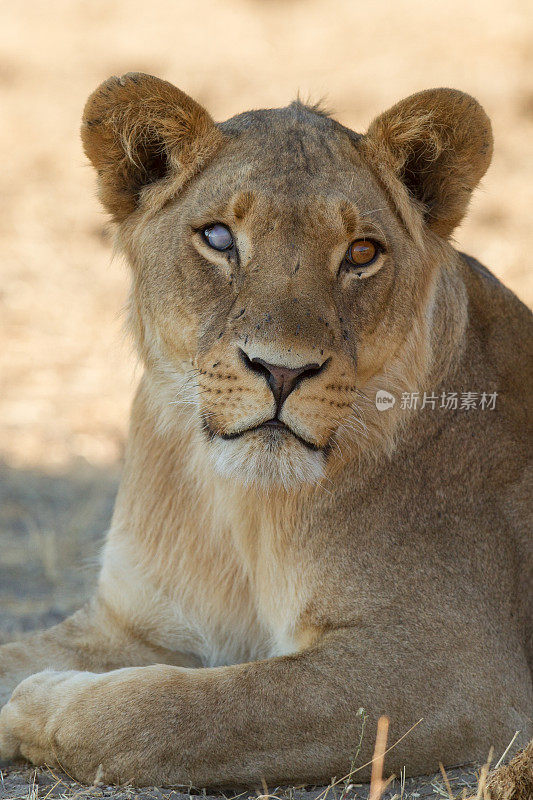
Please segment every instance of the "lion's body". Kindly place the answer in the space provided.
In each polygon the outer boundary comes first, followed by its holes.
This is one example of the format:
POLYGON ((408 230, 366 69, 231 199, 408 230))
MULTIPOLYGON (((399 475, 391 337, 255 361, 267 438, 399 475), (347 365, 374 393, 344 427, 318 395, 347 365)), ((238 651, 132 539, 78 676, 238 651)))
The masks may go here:
MULTIPOLYGON (((34 641, 0 649, 0 703, 24 677, 46 667, 93 671, 43 673, 23 684, 1 714, 0 740, 6 753, 21 753, 37 762, 53 757, 87 780, 101 764, 106 779, 161 783, 231 784, 319 780, 346 772, 357 750, 360 763, 370 760, 377 717, 390 716, 392 741, 418 723, 387 758, 388 769, 421 773, 445 764, 484 759, 490 746, 503 750, 517 729, 523 742, 533 735, 531 538, 527 464, 532 325, 529 311, 485 269, 446 242, 490 156, 490 131, 480 108, 467 96, 448 93, 455 115, 474 115, 468 137, 454 143, 463 163, 459 188, 425 178, 424 189, 412 199, 393 175, 398 153, 387 137, 400 141, 397 107, 362 140, 314 110, 301 107, 244 115, 217 128, 165 84, 150 91, 172 96, 198 134, 184 145, 190 163, 207 153, 200 167, 161 176, 160 146, 147 164, 141 204, 127 191, 135 182, 107 139, 98 140, 110 97, 144 85, 133 77, 96 93, 86 114, 85 148, 100 172, 102 197, 119 224, 119 241, 133 265, 132 324, 146 371, 134 402, 126 462, 95 598, 84 611, 34 641), (336 269, 348 240, 376 232, 388 245, 364 281, 336 269), (236 259, 209 252, 196 231, 209 221, 230 219, 241 249, 236 259), (307 372, 276 412, 264 363, 307 372), (396 395, 394 409, 378 410, 373 400, 380 389, 396 395), (419 408, 407 410, 401 394, 420 393, 419 408), (263 427, 273 414, 285 424, 283 430, 263 427), (458 393, 458 408, 442 407, 451 392, 458 393), (369 723, 358 746, 364 715, 369 723), (423 203, 433 211, 424 221, 423 203)), ((162 140, 172 123, 157 108, 162 140)), ((413 194, 413 164, 402 177, 413 194)), ((436 116, 446 104, 439 94, 432 107, 436 116)), ((459 166, 440 164, 449 178, 459 166)), ((439 153, 454 152, 449 140, 439 153)))

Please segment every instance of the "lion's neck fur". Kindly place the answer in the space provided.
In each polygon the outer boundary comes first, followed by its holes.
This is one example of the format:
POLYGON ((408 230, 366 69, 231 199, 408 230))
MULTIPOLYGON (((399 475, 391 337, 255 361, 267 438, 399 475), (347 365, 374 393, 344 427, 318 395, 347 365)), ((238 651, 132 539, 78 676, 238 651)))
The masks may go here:
POLYGON ((295 628, 306 606, 312 569, 298 544, 294 518, 304 519, 305 497, 321 490, 316 486, 295 494, 277 490, 262 495, 222 480, 204 462, 197 438, 199 433, 183 420, 179 435, 171 440, 160 435, 150 405, 149 388, 144 380, 135 399, 126 468, 105 550, 100 589, 106 602, 126 615, 138 629, 146 629, 155 615, 159 621, 150 640, 172 650, 174 636, 206 665, 230 663, 294 651, 301 637, 310 635, 295 628))

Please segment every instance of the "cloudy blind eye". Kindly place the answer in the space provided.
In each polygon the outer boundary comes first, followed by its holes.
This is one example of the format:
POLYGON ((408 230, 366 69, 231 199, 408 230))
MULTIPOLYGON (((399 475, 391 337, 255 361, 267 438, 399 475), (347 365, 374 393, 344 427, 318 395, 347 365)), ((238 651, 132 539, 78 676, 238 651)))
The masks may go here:
POLYGON ((204 239, 209 246, 218 251, 224 251, 230 249, 234 244, 233 236, 227 227, 219 223, 203 228, 202 234, 204 239))

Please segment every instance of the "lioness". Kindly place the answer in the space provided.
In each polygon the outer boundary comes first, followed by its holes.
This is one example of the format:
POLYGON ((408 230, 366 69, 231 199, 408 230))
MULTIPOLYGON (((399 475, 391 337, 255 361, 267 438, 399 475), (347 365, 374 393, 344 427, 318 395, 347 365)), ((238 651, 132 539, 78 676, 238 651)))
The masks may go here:
POLYGON ((387 770, 421 774, 448 764, 484 759, 491 745, 502 751, 517 730, 522 744, 533 734, 531 579, 533 563, 527 505, 527 405, 532 395, 530 350, 532 326, 528 310, 477 261, 456 251, 449 240, 491 159, 492 139, 489 119, 475 99, 456 90, 438 89, 414 94, 374 120, 365 136, 351 132, 318 108, 295 102, 286 108, 246 112, 217 125, 203 108, 171 84, 141 73, 106 80, 88 100, 81 129, 85 151, 97 170, 101 200, 117 226, 117 241, 132 267, 130 323, 145 370, 133 406, 127 457, 95 597, 84 609, 51 630, 0 648, 1 704, 0 735, 0 754, 60 765, 80 780, 148 784, 242 785, 321 781, 370 761, 378 715, 390 717, 390 744, 409 732, 387 756, 387 770))

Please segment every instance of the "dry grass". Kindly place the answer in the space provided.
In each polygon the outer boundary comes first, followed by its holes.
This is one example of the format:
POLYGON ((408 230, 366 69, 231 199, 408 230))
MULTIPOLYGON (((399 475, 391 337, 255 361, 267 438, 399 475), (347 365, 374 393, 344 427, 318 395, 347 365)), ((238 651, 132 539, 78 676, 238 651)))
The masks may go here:
POLYGON ((326 787, 279 787, 270 791, 265 784, 262 793, 211 793, 191 787, 187 791, 182 787, 173 789, 121 787, 104 786, 96 779, 93 786, 84 786, 55 768, 10 765, 4 773, 0 768, 0 800, 86 800, 110 797, 114 800, 196 800, 201 797, 205 800, 530 800, 533 795, 533 743, 514 757, 510 763, 490 772, 492 752, 482 768, 457 768, 446 771, 441 764, 441 774, 408 779, 391 775, 387 780, 383 779, 386 753, 396 745, 387 746, 388 719, 381 717, 373 759, 374 767, 370 786, 358 784, 356 774, 362 768, 353 766, 348 774, 339 779, 333 778, 326 787))
POLYGON ((487 780, 487 793, 492 800, 531 800, 533 796, 533 740, 526 748, 515 756, 509 764, 500 766, 487 780))
MULTIPOLYGON (((0 482, 0 638, 51 622, 78 606, 90 590, 99 535, 109 518, 126 429, 128 408, 136 378, 130 348, 121 335, 121 312, 127 293, 127 274, 121 263, 111 263, 105 220, 95 200, 93 176, 82 155, 78 134, 81 110, 88 93, 106 76, 135 69, 160 75, 178 84, 222 119, 249 107, 284 105, 296 95, 325 100, 343 122, 362 131, 373 115, 405 95, 430 86, 449 85, 477 95, 494 121, 496 144, 494 163, 474 201, 471 215, 457 234, 458 244, 488 265, 527 303, 533 301, 533 276, 528 262, 533 243, 530 211, 533 206, 533 29, 530 0, 449 0, 445 3, 410 0, 359 3, 352 0, 97 0, 28 0, 2 4, 0 34, 1 173, 0 183, 0 460, 4 462, 0 482)), ((69 782, 41 784, 45 773, 40 772, 33 790, 26 779, 11 784, 26 797, 104 797, 106 788, 96 787, 89 794, 69 782)), ((443 776, 436 776, 418 796, 447 797, 443 776)), ((331 789, 341 797, 346 784, 331 789)), ((144 797, 167 797, 156 790, 144 797)), ((0 779, 0 798, 8 791, 0 779)))

